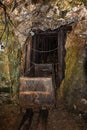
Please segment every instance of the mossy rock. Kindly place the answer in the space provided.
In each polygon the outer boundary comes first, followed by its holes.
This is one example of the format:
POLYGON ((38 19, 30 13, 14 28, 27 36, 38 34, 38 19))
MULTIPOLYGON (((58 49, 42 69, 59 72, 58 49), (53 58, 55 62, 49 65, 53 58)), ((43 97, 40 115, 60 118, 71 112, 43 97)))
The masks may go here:
POLYGON ((66 103, 68 107, 72 109, 74 106, 74 105, 78 106, 78 104, 81 100, 83 98, 87 98, 87 88, 86 77, 87 79, 85 72, 85 68, 86 70, 84 63, 86 62, 86 58, 84 56, 86 52, 85 51, 85 43, 83 39, 81 39, 76 35, 75 34, 73 30, 68 36, 67 40, 66 49, 66 55, 65 60, 66 66, 65 73, 65 77, 60 87, 60 95, 64 100, 66 103))

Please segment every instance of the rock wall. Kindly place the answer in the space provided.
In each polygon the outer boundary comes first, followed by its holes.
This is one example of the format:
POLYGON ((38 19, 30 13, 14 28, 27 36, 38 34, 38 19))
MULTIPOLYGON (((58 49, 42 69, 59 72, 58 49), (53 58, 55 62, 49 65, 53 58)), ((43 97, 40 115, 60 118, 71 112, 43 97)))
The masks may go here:
MULTIPOLYGON (((78 111, 83 112, 87 112, 86 108, 87 108, 87 75, 87 40, 86 42, 87 36, 87 19, 86 14, 87 16, 87 10, 84 10, 86 11, 85 14, 83 9, 83 11, 79 10, 78 11, 77 10, 78 14, 75 12, 70 14, 71 19, 73 17, 79 17, 76 19, 80 19, 73 25, 71 32, 67 34, 67 39, 65 49, 66 47, 66 55, 65 60, 66 64, 65 77, 60 87, 60 95, 64 100, 65 101, 68 108, 77 110, 78 111)), ((68 14, 67 16, 69 16, 68 14)))

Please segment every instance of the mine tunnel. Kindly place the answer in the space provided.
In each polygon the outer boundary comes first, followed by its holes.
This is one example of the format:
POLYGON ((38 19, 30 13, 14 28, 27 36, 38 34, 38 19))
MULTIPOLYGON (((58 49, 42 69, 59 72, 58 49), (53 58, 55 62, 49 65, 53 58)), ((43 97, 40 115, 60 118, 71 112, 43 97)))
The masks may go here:
POLYGON ((53 30, 51 30, 49 29, 45 31, 39 30, 33 30, 32 33, 30 40, 29 38, 29 42, 26 46, 25 62, 24 71, 24 77, 21 77, 20 80, 19 100, 21 107, 26 109, 26 112, 23 118, 22 122, 20 126, 20 129, 24 127, 28 118, 28 128, 30 124, 31 126, 31 122, 33 114, 33 110, 37 109, 35 108, 39 109, 39 116, 38 128, 39 130, 39 125, 45 130, 46 130, 46 121, 48 116, 48 112, 50 108, 54 108, 56 106, 56 102, 57 98, 56 99, 57 94, 57 90, 61 83, 65 75, 65 62, 66 48, 65 50, 66 37, 67 31, 71 30, 71 27, 68 27, 64 26, 57 29, 53 30), (29 113, 31 114, 26 114, 29 113))
POLYGON ((49 69, 48 71, 43 74, 43 70, 42 72, 38 70, 38 65, 40 69, 40 65, 43 64, 43 67, 41 67, 41 70, 45 66, 52 64, 53 68, 53 73, 56 86, 59 87, 61 82, 64 77, 65 71, 65 56, 66 52, 65 47, 66 37, 67 31, 69 31, 71 30, 71 26, 64 26, 54 30, 50 30, 50 29, 45 31, 39 30, 34 30, 34 34, 29 42, 29 43, 26 47, 26 52, 25 65, 24 70, 25 76, 32 77, 45 77, 49 76, 49 71, 50 71, 49 66, 48 69, 49 69))

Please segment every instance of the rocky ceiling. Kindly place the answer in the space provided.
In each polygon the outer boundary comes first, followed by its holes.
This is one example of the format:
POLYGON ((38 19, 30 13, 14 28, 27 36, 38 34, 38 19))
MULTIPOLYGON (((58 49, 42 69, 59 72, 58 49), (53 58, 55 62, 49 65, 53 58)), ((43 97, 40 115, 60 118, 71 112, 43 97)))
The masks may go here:
POLYGON ((39 4, 33 5, 31 4, 26 7, 22 6, 23 5, 18 6, 11 14, 12 20, 13 18, 17 26, 17 28, 15 30, 15 34, 18 36, 19 40, 22 45, 25 43, 26 39, 29 35, 32 29, 33 30, 37 30, 39 29, 43 31, 50 29, 53 30, 58 28, 64 25, 68 25, 74 23, 78 23, 80 21, 86 21, 85 24, 87 28, 87 10, 84 6, 76 7, 75 7, 66 14, 64 18, 61 18, 60 15, 60 11, 58 7, 59 6, 53 5, 45 5, 39 4))

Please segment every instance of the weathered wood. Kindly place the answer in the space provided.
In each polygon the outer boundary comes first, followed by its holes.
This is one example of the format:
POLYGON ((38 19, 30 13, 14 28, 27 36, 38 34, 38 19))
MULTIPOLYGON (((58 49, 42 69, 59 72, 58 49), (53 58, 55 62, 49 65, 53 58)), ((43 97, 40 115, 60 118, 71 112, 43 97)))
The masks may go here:
POLYGON ((25 56, 25 60, 24 73, 26 76, 29 74, 30 67, 31 65, 29 64, 31 64, 30 60, 31 54, 31 47, 32 37, 30 37, 27 44, 26 43, 25 54, 26 52, 25 56))
POLYGON ((19 98, 20 106, 27 108, 32 107, 53 107, 55 103, 55 99, 54 90, 53 86, 54 87, 52 82, 52 78, 31 78, 21 77, 20 79, 20 83, 19 98))
POLYGON ((57 79, 58 83, 57 83, 59 87, 60 85, 60 84, 64 77, 65 73, 65 51, 66 53, 65 48, 65 43, 66 35, 66 31, 62 28, 61 28, 58 33, 58 81, 57 79))

